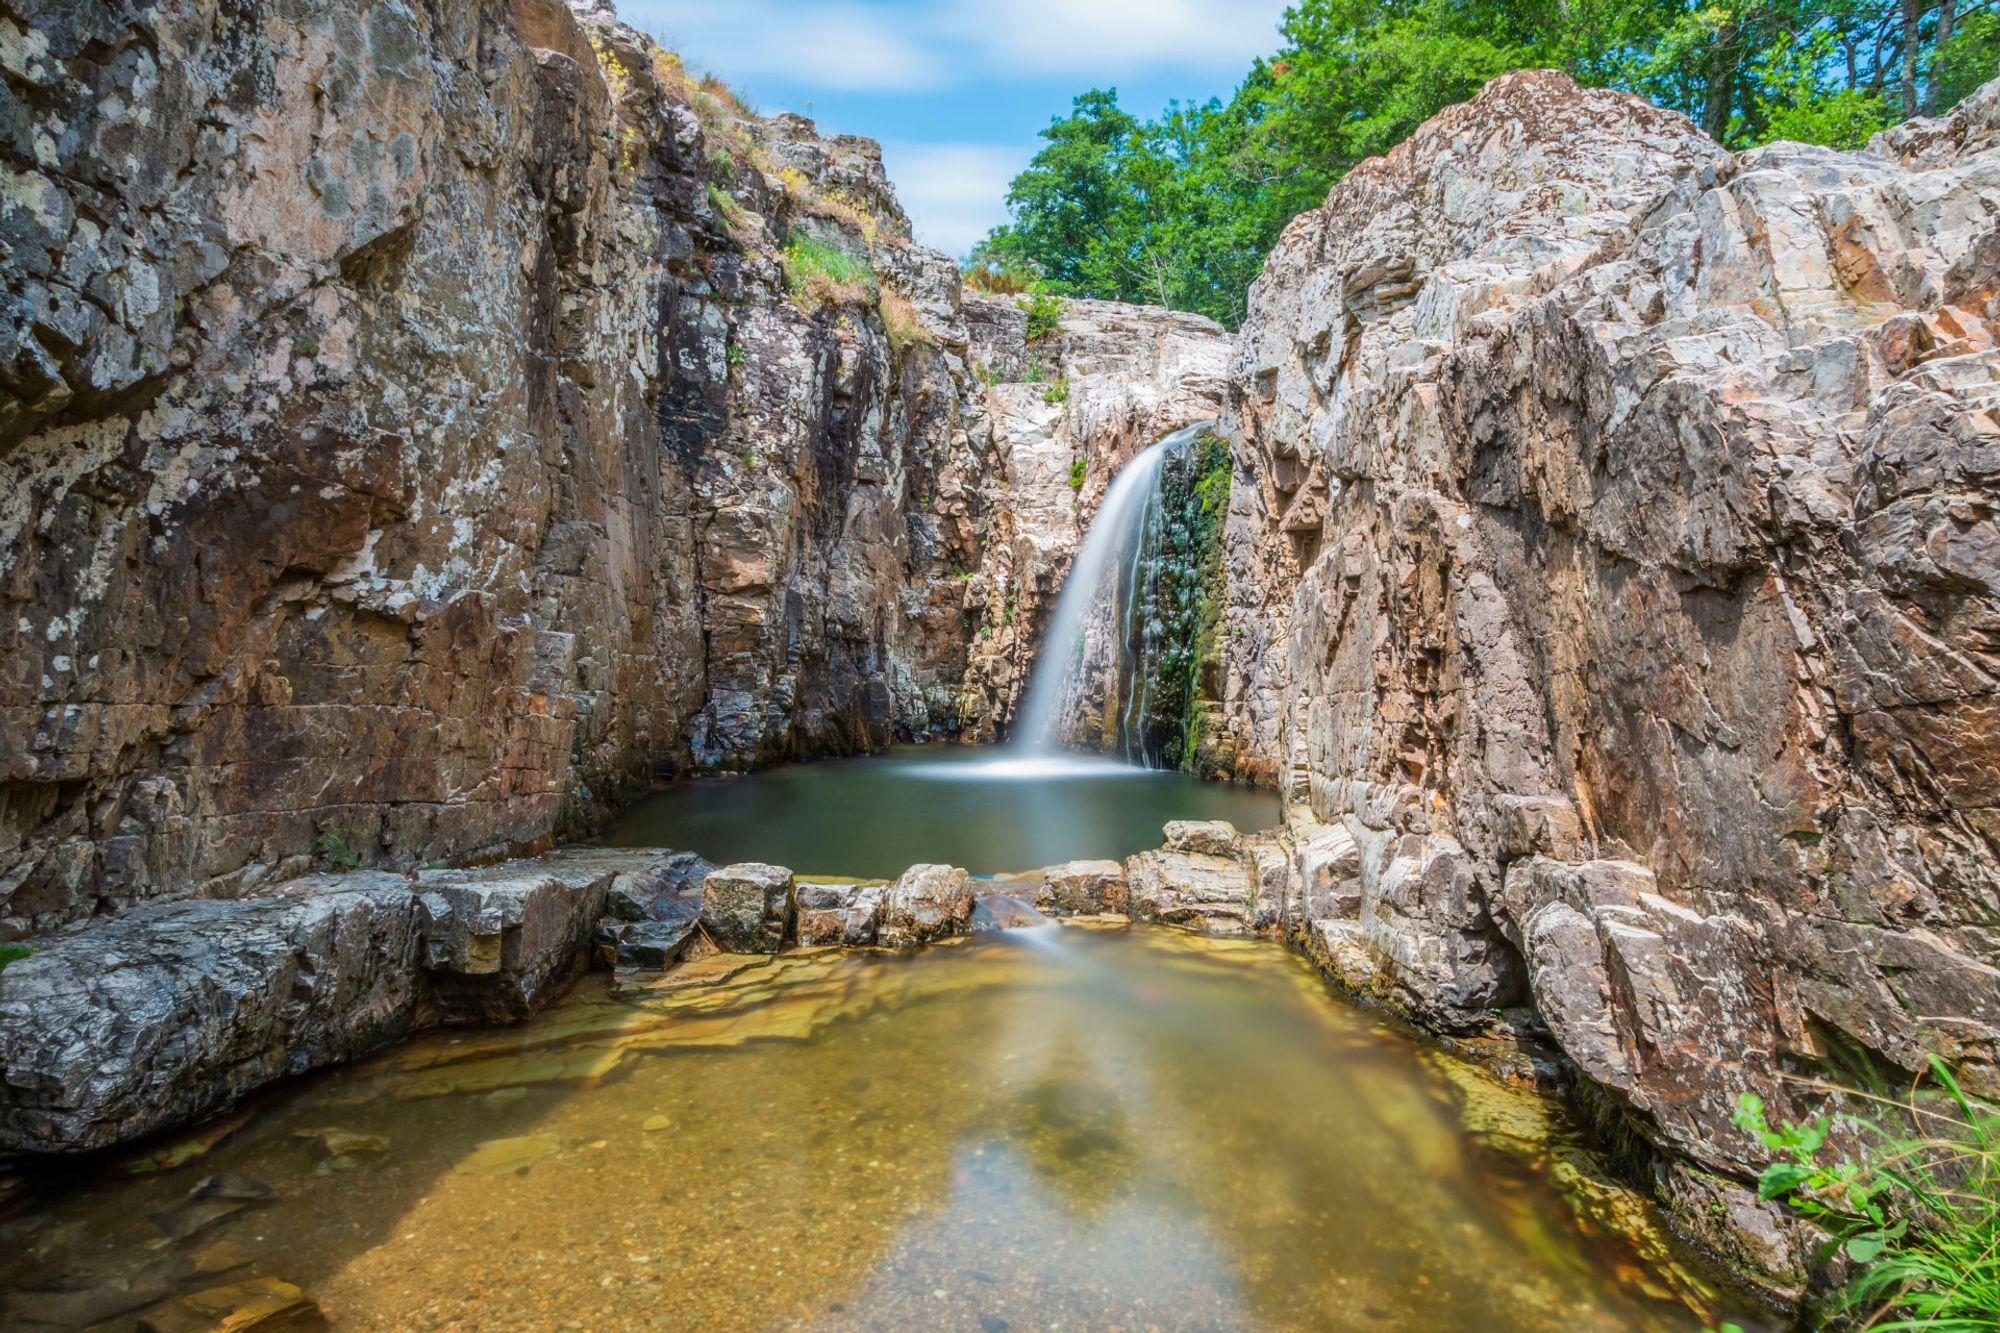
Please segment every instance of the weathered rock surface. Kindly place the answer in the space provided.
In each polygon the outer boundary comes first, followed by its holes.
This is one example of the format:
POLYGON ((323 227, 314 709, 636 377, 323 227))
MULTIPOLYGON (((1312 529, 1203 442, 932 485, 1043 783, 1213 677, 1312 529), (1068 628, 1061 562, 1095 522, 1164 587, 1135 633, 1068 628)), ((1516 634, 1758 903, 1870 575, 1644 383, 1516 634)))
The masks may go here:
POLYGON ((1043 915, 1060 916, 1126 912, 1130 904, 1130 893, 1123 864, 1113 860, 1078 860, 1045 869, 1033 905, 1043 915))
POLYGON ((804 946, 827 945, 864 947, 876 944, 887 886, 854 884, 800 884, 797 889, 797 942, 804 946))
POLYGON ((1137 853, 1123 864, 1128 885, 1130 914, 1135 920, 1154 921, 1220 935, 1249 934, 1255 914, 1253 884, 1243 865, 1233 857, 1164 849, 1137 853))
POLYGON ((728 952, 776 953, 791 935, 796 907, 794 878, 790 869, 761 863, 740 863, 717 869, 707 876, 703 886, 700 919, 701 926, 718 947, 728 952))
POLYGON ((1913 1072, 1935 1051, 1983 1088, 2000 1087, 2000 874, 1993 624, 2000 622, 1995 512, 2000 254, 2000 86, 1988 86, 1943 122, 1915 122, 1852 154, 1781 143, 1732 157, 1675 115, 1544 72, 1507 76, 1350 175, 1285 233, 1255 291, 1235 355, 1225 428, 1234 438, 1225 727, 1241 767, 1280 782, 1289 810, 1286 928, 1347 983, 1444 1028, 1477 1028, 1496 1008, 1532 1000, 1571 1059, 1674 1160, 1695 1163, 1723 1185, 1667 1189, 1761 1240, 1741 1251, 1779 1283, 1796 1279, 1797 1254, 1741 1191, 1764 1152, 1730 1123, 1737 1094, 1759 1091, 1781 1116, 1810 1111, 1781 1073, 1821 1071, 1835 1042, 1913 1072))
POLYGON ((1241 835, 1228 821, 1169 821, 1163 828, 1163 844, 1166 850, 1232 858, 1240 853, 1241 835))
POLYGON ((104 1147, 207 1114, 280 1077, 348 1060, 429 1023, 521 1018, 553 997, 581 961, 589 930, 619 876, 650 873, 657 853, 579 848, 487 870, 424 872, 413 878, 379 872, 313 876, 254 900, 159 903, 40 944, 34 953, 0 971, 0 1150, 73 1151, 104 1147))
POLYGON ((1084 299, 1067 302, 1058 332, 1030 345, 1026 340, 1025 318, 1012 302, 968 297, 964 305, 974 367, 1000 380, 988 388, 986 402, 996 459, 984 560, 965 582, 964 609, 974 632, 960 709, 967 736, 988 741, 1002 733, 1025 688, 1045 623, 1084 533, 1116 472, 1143 448, 1172 431, 1221 416, 1230 344, 1221 327, 1200 316, 1084 299), (1081 486, 1073 481, 1072 467, 1081 468, 1081 486))
POLYGON ((676 963, 695 938, 700 918, 702 888, 714 865, 694 853, 675 853, 643 868, 617 874, 606 891, 606 917, 596 925, 592 938, 599 964, 616 970, 660 971, 676 963))
POLYGON ((991 729, 1031 648, 1024 618, 1058 575, 1075 528, 1066 468, 1082 452, 1099 478, 1147 438, 1217 409, 1227 344, 1211 325, 1165 312, 1080 302, 1050 345, 1031 348, 1013 302, 964 301, 955 263, 912 244, 874 146, 788 116, 766 121, 689 82, 675 59, 593 1, 263 7, 221 28, 201 6, 50 6, 0 2, 8 69, 0 345, 0 939, 26 938, 158 897, 240 897, 346 858, 403 869, 531 852, 592 827, 656 773, 867 749, 914 732, 991 729), (875 283, 821 300, 790 292, 781 249, 795 237, 867 258, 875 283), (1015 402, 1062 437, 1033 491, 1002 420, 1015 402), (1015 511, 1045 491, 1061 538, 1023 537, 1015 511), (1072 383, 1068 407, 1043 403, 1048 384, 982 383, 1032 373, 1072 383))
POLYGON ((939 865, 912 866, 889 887, 882 903, 878 940, 883 947, 906 948, 968 931, 975 904, 969 877, 965 869, 939 865))

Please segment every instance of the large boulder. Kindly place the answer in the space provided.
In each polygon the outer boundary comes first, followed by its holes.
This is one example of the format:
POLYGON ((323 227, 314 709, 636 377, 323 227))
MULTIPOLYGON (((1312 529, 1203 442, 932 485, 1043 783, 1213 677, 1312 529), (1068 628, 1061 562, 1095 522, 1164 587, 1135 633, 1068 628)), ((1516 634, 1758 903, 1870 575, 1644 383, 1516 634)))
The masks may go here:
POLYGON ((212 1113, 272 1080, 356 1057, 410 1030, 426 994, 421 916, 412 887, 399 876, 359 873, 332 883, 307 879, 270 898, 237 902, 202 900, 141 908, 85 934, 41 943, 33 954, 0 970, 0 1151, 75 1152, 105 1148, 212 1113))
POLYGON ((803 883, 797 886, 797 939, 802 946, 839 945, 851 947, 865 947, 876 943, 886 890, 882 885, 803 883))
POLYGON ((308 877, 263 897, 154 904, 86 930, 38 943, 29 956, 0 970, 0 1149, 50 1153, 102 1149, 209 1114, 275 1079, 355 1058, 427 1022, 471 1023, 522 1018, 556 997, 582 961, 590 931, 617 880, 652 873, 655 853, 580 848, 482 869, 426 871, 407 876, 365 871, 308 877))
POLYGON ((423 879, 419 907, 424 938, 424 964, 430 972, 440 1019, 446 1022, 514 1021, 529 1016, 561 992, 584 959, 593 927, 604 913, 616 862, 561 853, 548 857, 471 870, 434 872, 423 879))
POLYGON ((911 867, 890 886, 883 903, 879 939, 882 946, 900 949, 968 931, 975 903, 968 873, 963 868, 926 864, 911 867))
POLYGON ((1035 898, 1035 909, 1049 916, 1082 915, 1126 912, 1129 905, 1129 889, 1123 864, 1114 860, 1078 860, 1047 868, 1035 898))
POLYGON ((1212 934, 1233 936, 1250 934, 1256 909, 1251 874, 1233 857, 1161 849, 1135 854, 1124 862, 1131 915, 1138 920, 1159 922, 1212 934))
POLYGON ((700 924, 717 946, 729 953, 775 953, 782 947, 791 932, 794 909, 795 878, 789 869, 762 863, 738 863, 710 872, 703 885, 700 924))
POLYGON ((682 852, 669 855, 643 869, 624 872, 614 877, 607 894, 605 917, 592 934, 598 965, 622 971, 661 971, 678 961, 695 938, 700 918, 702 888, 715 866, 697 854, 682 852))

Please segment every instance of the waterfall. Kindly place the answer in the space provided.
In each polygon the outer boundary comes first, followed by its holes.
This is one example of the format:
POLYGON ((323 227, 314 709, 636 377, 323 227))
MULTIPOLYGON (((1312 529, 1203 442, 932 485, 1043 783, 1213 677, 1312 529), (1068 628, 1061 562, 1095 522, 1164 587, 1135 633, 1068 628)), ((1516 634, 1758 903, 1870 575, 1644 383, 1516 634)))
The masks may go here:
POLYGON ((1147 529, 1156 522, 1162 472, 1170 455, 1184 448, 1213 423, 1203 422, 1172 433, 1139 453, 1114 477, 1065 580, 1012 728, 1015 748, 1042 755, 1059 748, 1062 723, 1071 715, 1088 679, 1091 663, 1087 633, 1102 625, 1113 660, 1107 665, 1112 683, 1124 686, 1125 714, 1118 729, 1125 759, 1147 763, 1144 744, 1138 741, 1144 721, 1146 673, 1143 663, 1134 664, 1132 638, 1134 609, 1142 605, 1146 591, 1147 529))

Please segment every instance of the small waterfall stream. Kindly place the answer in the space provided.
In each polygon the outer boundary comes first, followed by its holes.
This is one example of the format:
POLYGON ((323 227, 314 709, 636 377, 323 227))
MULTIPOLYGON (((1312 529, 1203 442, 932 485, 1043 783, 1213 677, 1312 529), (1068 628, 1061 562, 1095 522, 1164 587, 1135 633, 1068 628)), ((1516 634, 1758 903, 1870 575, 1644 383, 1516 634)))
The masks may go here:
POLYGON ((1129 763, 1151 766, 1144 736, 1151 673, 1142 659, 1154 632, 1136 621, 1135 611, 1143 607, 1147 594, 1149 534, 1158 523, 1162 472, 1171 456, 1187 448, 1214 423, 1201 422, 1170 434, 1141 451, 1113 479, 1064 582, 1013 725, 1013 746, 1032 755, 1047 755, 1062 747, 1064 723, 1073 715, 1099 658, 1120 701, 1112 749, 1129 763), (1092 643, 1092 631, 1102 629, 1102 643, 1092 643))

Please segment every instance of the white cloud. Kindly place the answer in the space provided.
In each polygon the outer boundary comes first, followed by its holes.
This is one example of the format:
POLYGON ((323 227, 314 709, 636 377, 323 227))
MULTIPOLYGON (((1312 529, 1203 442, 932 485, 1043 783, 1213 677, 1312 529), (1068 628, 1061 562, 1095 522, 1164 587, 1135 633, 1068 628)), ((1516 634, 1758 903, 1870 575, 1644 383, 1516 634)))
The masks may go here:
POLYGON ((1006 221, 1005 198, 1010 181, 1027 163, 1035 148, 1031 145, 890 143, 883 145, 885 167, 906 212, 912 217, 918 241, 962 258, 994 225, 1006 221))
POLYGON ((1276 27, 1288 0, 1050 0, 968 0, 936 11, 940 29, 976 49, 986 69, 1081 75, 1103 82, 1138 71, 1162 69, 1240 72, 1255 58, 1277 48, 1276 27))
POLYGON ((1287 0, 962 0, 951 4, 908 0, 874 4, 854 0, 623 0, 621 14, 700 65, 738 82, 774 78, 843 91, 927 92, 958 81, 996 83, 1026 77, 1064 75, 1100 82, 1153 70, 1238 73, 1255 57, 1277 48, 1276 28, 1287 0))
POLYGON ((753 95, 758 78, 779 78, 841 91, 922 92, 940 87, 950 79, 953 58, 899 8, 856 3, 787 3, 783 0, 628 0, 619 7, 622 18, 644 29, 701 68, 748 86, 753 95))

